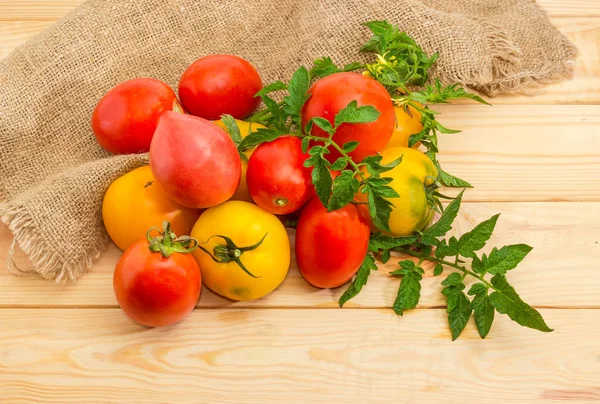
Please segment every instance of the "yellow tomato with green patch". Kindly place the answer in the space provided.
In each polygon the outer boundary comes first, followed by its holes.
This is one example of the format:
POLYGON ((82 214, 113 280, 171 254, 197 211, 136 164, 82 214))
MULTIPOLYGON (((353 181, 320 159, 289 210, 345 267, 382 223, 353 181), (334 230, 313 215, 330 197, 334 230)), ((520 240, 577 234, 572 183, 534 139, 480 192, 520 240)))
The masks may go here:
MULTIPOLYGON (((234 195, 229 200, 234 200, 252 202, 247 186, 246 175, 248 163, 243 158, 241 161, 242 166, 240 182, 234 195)), ((250 133, 255 132, 260 128, 266 129, 266 127, 257 123, 244 121, 236 119, 235 122, 237 123, 242 139, 249 135, 250 133)), ((228 133, 228 129, 222 120, 212 121, 228 133)), ((254 149, 254 148, 244 151, 245 156, 249 159, 254 149)))
MULTIPOLYGON (((393 205, 389 220, 390 234, 394 236, 408 236, 427 227, 433 218, 435 212, 430 206, 427 199, 427 188, 435 182, 438 175, 437 169, 428 157, 420 151, 406 147, 393 147, 395 148, 384 149, 380 154, 382 158, 381 164, 388 164, 401 157, 403 162, 391 170, 380 175, 384 177, 388 177, 393 179, 388 185, 398 193, 400 197, 388 199, 393 205)), ((359 194, 362 199, 366 201, 366 195, 359 194)))
MULTIPOLYGON (((409 138, 413 134, 419 133, 423 130, 423 126, 421 122, 421 114, 418 110, 411 106, 394 106, 396 123, 392 136, 384 148, 401 147, 408 147, 409 138)), ((412 147, 417 149, 421 142, 418 142, 412 147)))
POLYGON ((217 294, 233 300, 254 300, 265 296, 278 287, 286 277, 290 264, 290 243, 287 232, 281 221, 274 215, 253 204, 242 201, 229 201, 220 205, 207 209, 199 218, 189 235, 198 241, 198 247, 193 253, 200 267, 204 285, 217 294))

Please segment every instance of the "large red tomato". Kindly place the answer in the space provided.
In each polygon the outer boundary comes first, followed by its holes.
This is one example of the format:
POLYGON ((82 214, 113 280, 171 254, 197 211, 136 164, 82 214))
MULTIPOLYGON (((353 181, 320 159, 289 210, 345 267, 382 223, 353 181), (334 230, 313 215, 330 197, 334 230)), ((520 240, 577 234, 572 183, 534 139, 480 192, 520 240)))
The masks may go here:
MULTIPOLYGON (((341 146, 350 141, 360 141, 359 145, 350 155, 355 162, 361 162, 366 156, 374 155, 385 147, 393 133, 395 126, 395 116, 394 107, 389 94, 385 88, 375 80, 357 73, 349 72, 341 72, 323 78, 314 83, 308 91, 311 95, 302 110, 302 123, 303 127, 314 117, 323 117, 333 124, 335 115, 353 101, 357 101, 358 106, 372 106, 380 112, 378 119, 372 123, 356 124, 344 123, 337 130, 332 139, 341 146)), ((328 137, 327 133, 315 125, 312 130, 313 136, 328 137)), ((326 156, 332 162, 340 156, 334 149, 326 156)))
POLYGON ((126 81, 109 90, 101 99, 96 106, 92 115, 92 126, 93 132, 100 146, 113 154, 126 154, 148 152, 153 135, 160 115, 165 111, 172 111, 183 112, 174 92, 165 82, 150 78, 139 78, 126 81))
POLYGON ((154 178, 164 190, 167 196, 179 204, 193 208, 208 208, 226 201, 234 194, 240 181, 241 169, 241 161, 236 146, 226 132, 211 122, 198 117, 170 112, 165 112, 160 119, 150 149, 150 164, 154 178))
POLYGON ((310 168, 304 167, 304 163, 309 156, 302 151, 300 138, 293 136, 283 136, 273 141, 262 144, 256 148, 249 160, 246 178, 250 195, 256 204, 269 212, 282 215, 291 213, 301 208, 313 194, 314 186, 312 185, 310 168))
POLYGON ((245 59, 231 55, 208 55, 197 60, 185 70, 179 82, 179 95, 184 108, 190 113, 211 120, 220 119, 222 114, 228 114, 237 119, 243 119, 247 117, 257 108, 261 101, 259 97, 254 98, 255 94, 262 89, 262 81, 256 69, 245 59))
POLYGON ((333 288, 338 287, 348 282, 357 271, 362 263, 367 252, 370 234, 370 224, 363 210, 356 205, 349 204, 338 210, 328 212, 317 197, 313 197, 303 210, 297 225, 295 248, 299 271, 307 282, 319 288, 333 288))
POLYGON ((188 253, 186 245, 173 240, 170 228, 166 225, 164 232, 150 241, 146 240, 140 240, 127 249, 116 264, 113 279, 113 286, 118 303, 125 313, 133 320, 141 324, 152 327, 165 326, 179 321, 189 314, 195 306, 199 298, 201 290, 201 275, 199 267, 193 255, 188 253))

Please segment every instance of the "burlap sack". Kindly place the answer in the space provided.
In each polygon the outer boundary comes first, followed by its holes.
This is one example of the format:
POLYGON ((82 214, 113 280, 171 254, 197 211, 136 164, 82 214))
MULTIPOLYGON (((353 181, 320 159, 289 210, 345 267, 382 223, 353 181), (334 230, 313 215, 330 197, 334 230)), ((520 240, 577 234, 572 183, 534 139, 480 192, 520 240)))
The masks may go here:
MULTIPOLYGON (((309 66, 315 58, 328 55, 339 63, 365 59, 356 52, 369 35, 361 23, 373 19, 386 19, 401 26, 430 53, 438 50, 440 57, 434 76, 446 82, 460 82, 489 95, 526 89, 534 85, 560 80, 569 76, 576 50, 549 22, 544 12, 531 0, 326 0, 144 0, 91 0, 0 62, 0 204, 0 216, 14 234, 17 243, 30 256, 35 273, 60 282, 75 280, 87 270, 107 245, 108 238, 102 224, 100 207, 103 194, 112 180, 146 161, 146 155, 111 157, 96 144, 90 126, 90 115, 98 100, 109 88, 126 79, 149 76, 164 80, 175 88, 181 73, 195 58, 212 53, 229 53, 244 57, 256 66, 266 83, 279 79, 287 80, 300 63, 309 66)), ((19 273, 9 257, 8 269, 19 273)))

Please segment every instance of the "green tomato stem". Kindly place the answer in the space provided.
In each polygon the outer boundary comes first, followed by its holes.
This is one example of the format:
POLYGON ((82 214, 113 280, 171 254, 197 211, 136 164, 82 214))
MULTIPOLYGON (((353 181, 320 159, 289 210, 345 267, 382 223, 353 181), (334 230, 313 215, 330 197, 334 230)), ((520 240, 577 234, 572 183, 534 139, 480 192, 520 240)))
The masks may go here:
POLYGON ((489 288, 496 290, 494 286, 486 280, 483 276, 471 271, 466 268, 455 263, 438 258, 437 257, 417 252, 404 247, 400 247, 393 250, 421 259, 437 263, 443 265, 448 266, 463 272, 463 276, 461 279, 462 281, 467 274, 479 280, 489 288))

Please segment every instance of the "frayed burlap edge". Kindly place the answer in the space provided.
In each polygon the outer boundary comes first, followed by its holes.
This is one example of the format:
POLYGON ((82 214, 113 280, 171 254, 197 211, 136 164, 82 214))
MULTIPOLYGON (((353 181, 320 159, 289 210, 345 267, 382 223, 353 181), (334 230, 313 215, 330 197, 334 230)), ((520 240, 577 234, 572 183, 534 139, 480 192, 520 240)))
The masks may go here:
POLYGON ((59 284, 74 282, 80 275, 89 271, 94 263, 106 249, 108 245, 108 235, 104 234, 102 242, 90 247, 89 253, 76 263, 66 262, 62 259, 60 251, 47 245, 37 231, 37 227, 34 222, 31 215, 24 206, 15 205, 10 203, 1 203, 0 210, 3 214, 0 219, 12 232, 13 240, 9 248, 6 260, 6 267, 10 273, 19 276, 24 276, 28 275, 39 276, 47 280, 54 280, 59 284), (27 255, 32 265, 31 269, 25 270, 18 267, 15 261, 15 252, 17 245, 27 255))

